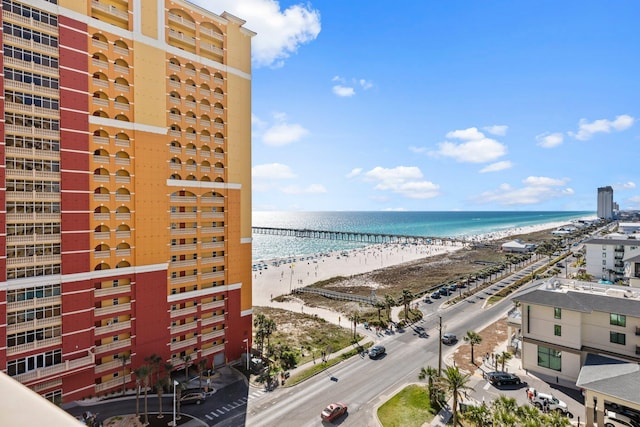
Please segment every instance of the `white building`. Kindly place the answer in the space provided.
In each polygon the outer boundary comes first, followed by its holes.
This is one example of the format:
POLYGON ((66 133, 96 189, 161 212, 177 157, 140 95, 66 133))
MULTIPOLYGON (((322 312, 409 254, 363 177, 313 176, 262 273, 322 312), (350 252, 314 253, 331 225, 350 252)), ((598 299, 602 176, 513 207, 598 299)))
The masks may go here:
POLYGON ((640 255, 640 240, 625 238, 594 238, 584 242, 584 246, 586 250, 585 260, 586 264, 586 272, 597 279, 608 280, 614 282, 617 280, 625 278, 625 259, 640 255))
POLYGON ((585 390, 585 411, 587 426, 604 426, 604 401, 633 409, 640 410, 640 336, 640 291, 636 289, 603 286, 587 282, 574 282, 555 278, 513 299, 519 302, 522 315, 522 368, 555 382, 559 379, 575 383, 585 390), (619 381, 623 371, 634 376, 636 382, 619 381), (594 396, 596 400, 597 417, 594 425, 594 396), (594 363, 601 363, 601 369, 594 372, 594 363), (613 359, 615 363, 605 361, 601 358, 613 359), (635 392, 629 392, 635 386, 635 392))
POLYGON ((501 246, 502 251, 506 253, 527 253, 535 251, 535 245, 533 244, 523 242, 522 240, 517 239, 503 244, 501 246))

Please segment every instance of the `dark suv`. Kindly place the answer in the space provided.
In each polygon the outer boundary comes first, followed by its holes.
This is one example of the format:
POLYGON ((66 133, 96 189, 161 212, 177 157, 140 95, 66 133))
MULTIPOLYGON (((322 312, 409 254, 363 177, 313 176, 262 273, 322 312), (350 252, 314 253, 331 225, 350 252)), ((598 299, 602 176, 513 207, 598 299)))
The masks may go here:
POLYGON ((372 360, 373 359, 383 356, 386 352, 386 350, 384 346, 380 345, 376 345, 369 349, 369 356, 372 360))
POLYGON ((508 384, 513 385, 518 385, 522 383, 521 379, 516 375, 505 372, 491 372, 487 374, 488 381, 492 384, 499 386, 508 384))

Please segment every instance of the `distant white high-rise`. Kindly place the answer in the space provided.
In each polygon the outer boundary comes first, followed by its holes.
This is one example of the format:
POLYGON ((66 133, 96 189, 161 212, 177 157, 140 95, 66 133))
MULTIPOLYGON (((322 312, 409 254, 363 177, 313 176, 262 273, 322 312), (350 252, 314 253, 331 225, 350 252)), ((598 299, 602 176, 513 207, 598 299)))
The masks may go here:
POLYGON ((598 218, 607 219, 613 219, 614 204, 613 199, 613 188, 609 186, 598 188, 597 210, 597 214, 598 218))

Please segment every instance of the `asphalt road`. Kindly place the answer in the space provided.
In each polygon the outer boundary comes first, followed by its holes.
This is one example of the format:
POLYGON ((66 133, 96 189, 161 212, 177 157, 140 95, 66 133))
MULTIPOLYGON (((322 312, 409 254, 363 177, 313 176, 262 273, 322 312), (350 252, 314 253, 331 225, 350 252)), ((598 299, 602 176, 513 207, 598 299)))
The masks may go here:
MULTIPOLYGON (((380 339, 387 350, 386 356, 376 360, 359 357, 352 358, 294 387, 282 389, 250 399, 248 407, 247 426, 288 426, 297 427, 321 425, 320 412, 329 402, 344 401, 349 407, 347 415, 340 418, 334 425, 351 426, 376 425, 375 412, 378 406, 383 403, 409 383, 418 381, 418 375, 421 368, 427 366, 438 367, 439 332, 438 327, 441 315, 443 332, 451 332, 461 337, 469 330, 479 330, 504 316, 512 305, 510 299, 503 300, 486 309, 481 309, 485 299, 496 291, 532 271, 528 268, 504 280, 486 289, 449 308, 441 309, 443 299, 419 304, 425 315, 423 320, 415 325, 423 327, 426 334, 411 327, 380 339)), ((453 347, 443 346, 443 360, 453 347)))

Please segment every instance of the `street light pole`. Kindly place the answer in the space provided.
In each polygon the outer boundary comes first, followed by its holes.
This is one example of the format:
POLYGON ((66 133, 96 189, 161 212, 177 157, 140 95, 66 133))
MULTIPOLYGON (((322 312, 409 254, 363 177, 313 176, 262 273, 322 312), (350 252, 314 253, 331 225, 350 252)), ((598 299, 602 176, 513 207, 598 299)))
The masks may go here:
POLYGON ((249 370, 249 354, 248 339, 243 339, 244 344, 245 342, 246 350, 246 367, 247 373, 249 370))
POLYGON ((178 382, 174 380, 173 383, 173 424, 171 424, 175 427, 176 425, 176 385, 180 384, 178 382))

